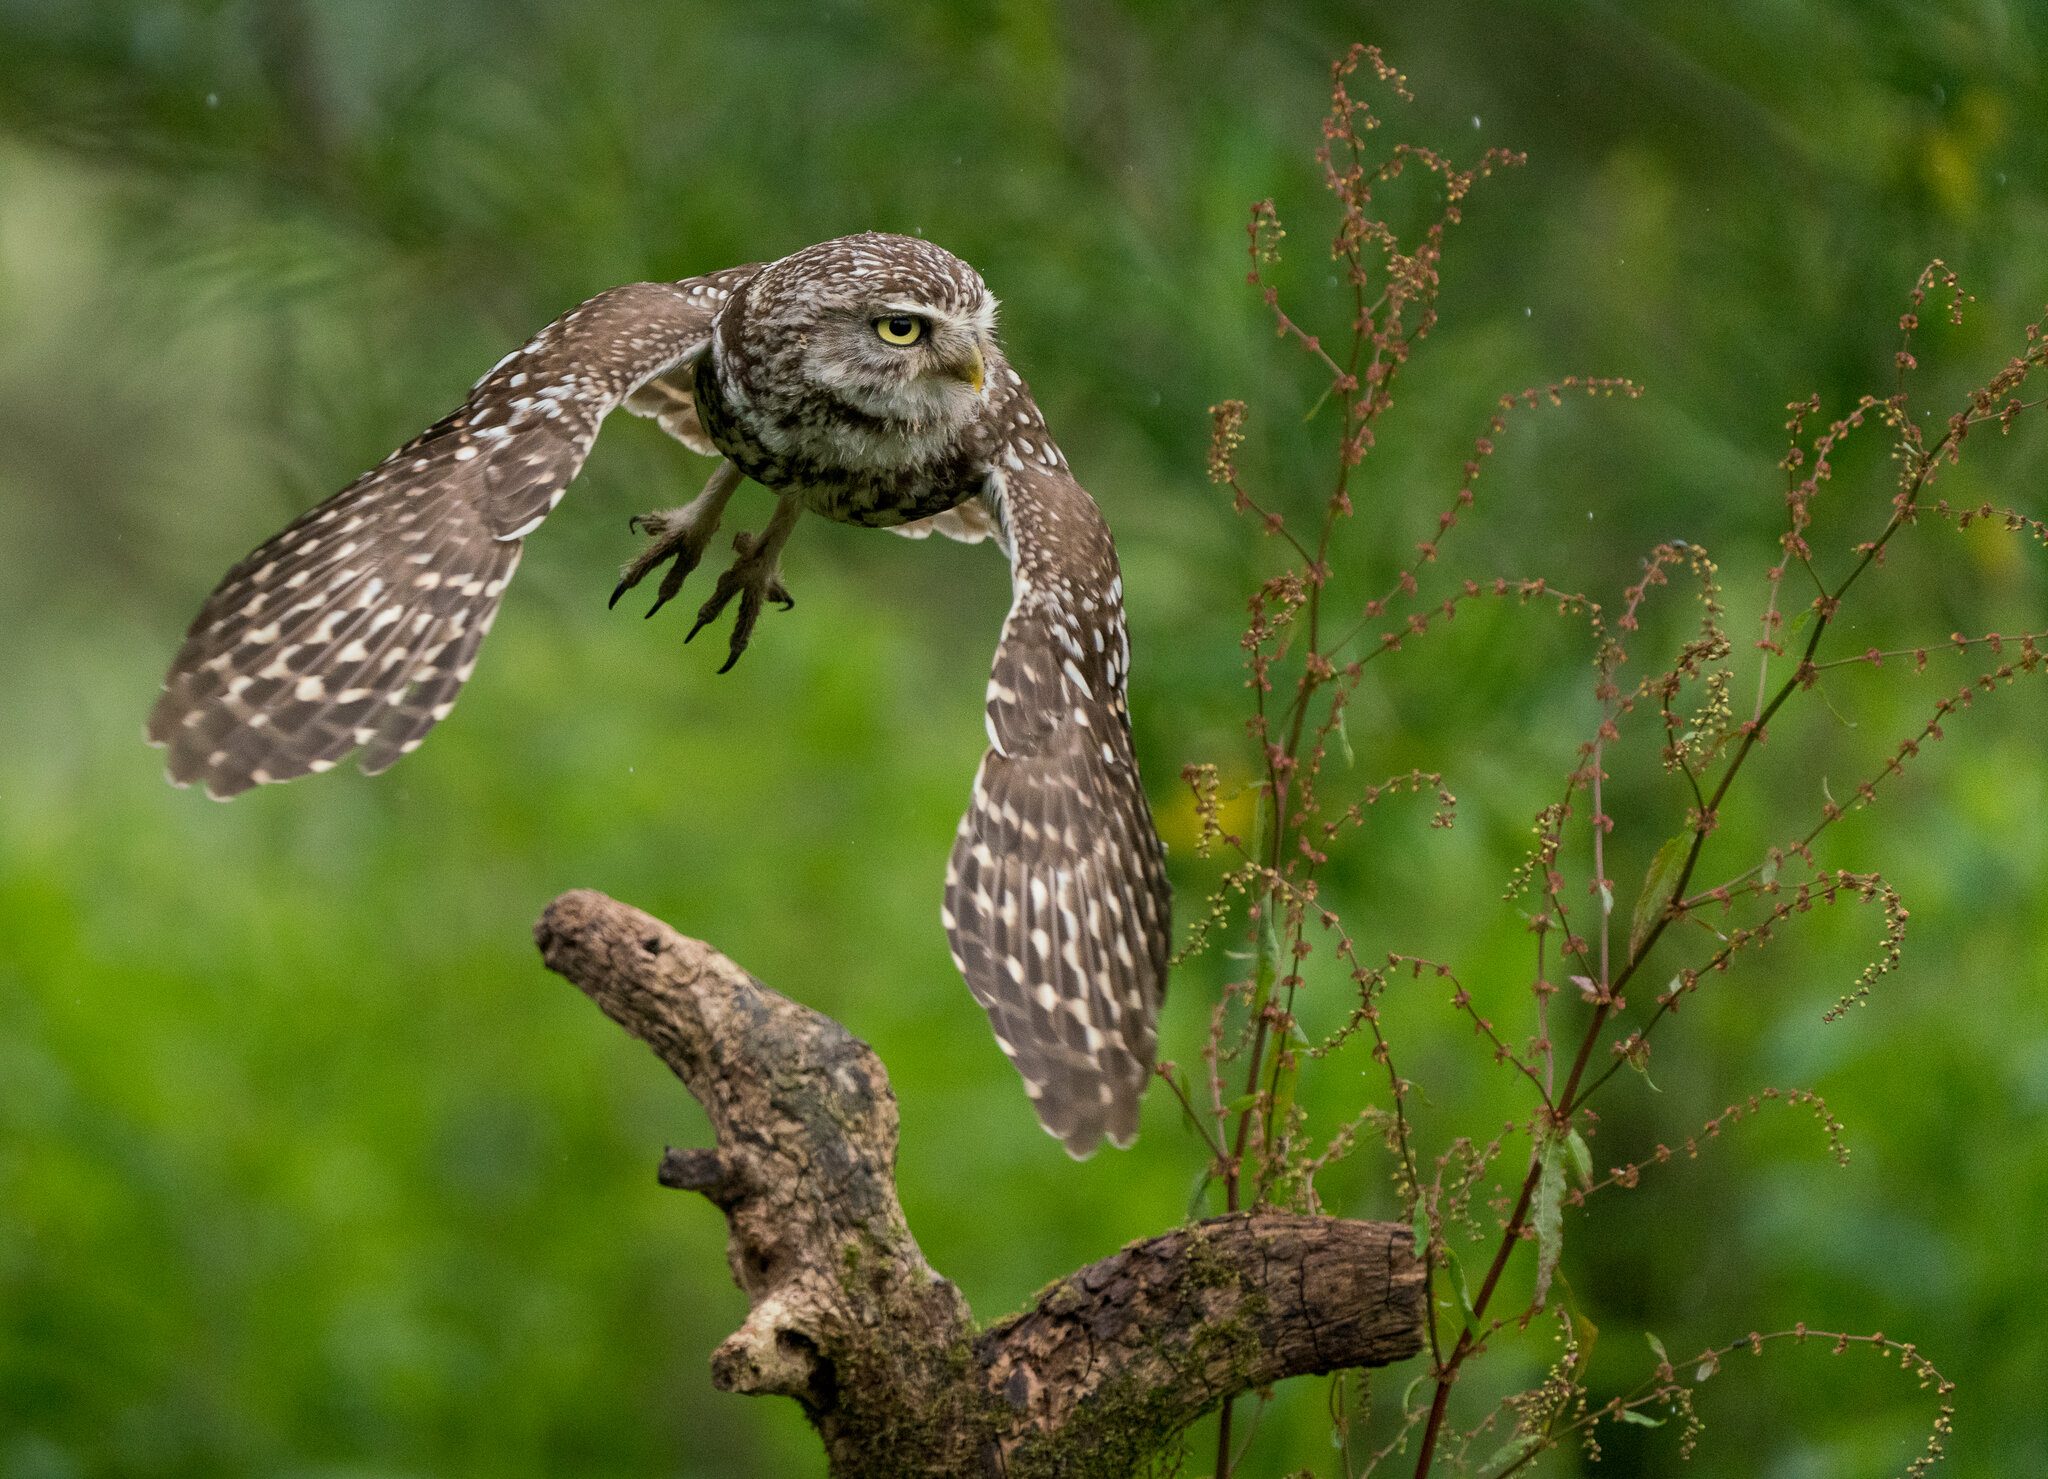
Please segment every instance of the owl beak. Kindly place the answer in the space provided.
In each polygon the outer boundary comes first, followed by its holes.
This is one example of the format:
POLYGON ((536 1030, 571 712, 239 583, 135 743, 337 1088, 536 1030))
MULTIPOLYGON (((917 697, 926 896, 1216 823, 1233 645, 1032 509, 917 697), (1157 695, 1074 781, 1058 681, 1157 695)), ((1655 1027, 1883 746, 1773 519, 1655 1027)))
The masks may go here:
POLYGON ((978 396, 984 395, 985 375, 985 362, 978 344, 972 349, 971 358, 966 363, 954 367, 954 373, 961 381, 971 387, 978 396))

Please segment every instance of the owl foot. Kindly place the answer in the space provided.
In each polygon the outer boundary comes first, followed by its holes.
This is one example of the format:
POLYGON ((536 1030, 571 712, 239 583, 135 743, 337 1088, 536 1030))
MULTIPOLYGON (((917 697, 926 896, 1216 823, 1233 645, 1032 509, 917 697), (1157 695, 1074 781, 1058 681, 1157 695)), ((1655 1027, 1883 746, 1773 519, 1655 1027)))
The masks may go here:
POLYGON ((779 572, 779 556, 800 508, 794 501, 786 498, 760 536, 744 532, 734 536, 733 547, 738 557, 721 576, 685 639, 686 643, 719 616, 736 595, 740 598, 731 636, 729 654, 719 673, 729 672, 746 649, 765 604, 772 600, 786 610, 792 608, 795 601, 784 585, 779 572))
POLYGON ((629 521, 629 529, 651 536, 649 546, 625 566, 607 605, 615 607, 621 597, 664 563, 673 561, 658 587, 655 601, 646 614, 650 618, 678 592, 686 577, 697 567, 717 530, 726 505, 741 476, 730 463, 721 464, 697 499, 679 509, 637 515, 629 521))
POLYGON ((622 596, 664 563, 672 561, 657 590, 656 599, 646 614, 650 618, 675 595, 687 577, 697 566, 716 529, 715 521, 689 519, 686 508, 634 516, 628 527, 651 537, 649 545, 622 569, 620 579, 607 603, 614 608, 622 596))

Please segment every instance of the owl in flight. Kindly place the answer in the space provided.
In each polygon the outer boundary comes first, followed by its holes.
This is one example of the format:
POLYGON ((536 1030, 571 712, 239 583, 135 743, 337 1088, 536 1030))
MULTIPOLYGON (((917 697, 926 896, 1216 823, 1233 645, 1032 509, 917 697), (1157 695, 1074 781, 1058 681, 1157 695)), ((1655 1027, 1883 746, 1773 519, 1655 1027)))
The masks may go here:
POLYGON ((667 603, 706 553, 736 488, 749 478, 776 495, 765 527, 733 538, 734 559, 701 607, 691 637, 738 599, 726 670, 745 650, 765 603, 793 604, 778 575, 781 549, 804 512, 922 538, 934 530, 971 543, 993 536, 1010 557, 1014 592, 985 697, 989 741, 948 864, 941 915, 954 958, 1047 1129, 1076 1156, 1135 1137, 1167 969, 1169 897, 1162 853, 1133 755, 1126 702, 1129 649, 1114 542, 993 337, 996 302, 971 266, 924 240, 874 233, 828 241, 771 263, 603 292, 546 327, 477 382, 465 404, 250 554, 226 575, 193 622, 147 725, 176 785, 200 782, 215 798, 325 770, 358 749, 363 772, 384 771, 452 710, 524 547, 578 472, 606 415, 622 404, 718 462, 701 494, 683 508, 634 520, 652 541, 625 569, 612 600, 663 568, 653 609, 667 603))

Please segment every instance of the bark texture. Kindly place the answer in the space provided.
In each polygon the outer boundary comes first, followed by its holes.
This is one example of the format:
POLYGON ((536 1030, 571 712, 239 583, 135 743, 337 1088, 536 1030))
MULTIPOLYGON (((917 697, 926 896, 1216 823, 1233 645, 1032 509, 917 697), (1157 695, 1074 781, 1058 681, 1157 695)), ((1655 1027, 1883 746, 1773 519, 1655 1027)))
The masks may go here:
POLYGON ((1051 1285, 1027 1311, 978 1332, 964 1298, 923 1259, 894 1191, 897 1106, 879 1058, 837 1023, 768 989, 716 950, 599 893, 577 890, 554 901, 535 929, 544 960, 659 1055, 708 1112, 717 1146, 667 1152, 661 1182, 705 1194, 729 1220, 728 1262, 751 1313, 712 1356, 713 1382, 725 1391, 784 1394, 801 1402, 824 1444, 834 1476, 1127 1475, 1223 1397, 1293 1376, 1390 1363, 1421 1347, 1422 1273, 1405 1226, 1268 1213, 1217 1218, 1138 1242, 1051 1285))

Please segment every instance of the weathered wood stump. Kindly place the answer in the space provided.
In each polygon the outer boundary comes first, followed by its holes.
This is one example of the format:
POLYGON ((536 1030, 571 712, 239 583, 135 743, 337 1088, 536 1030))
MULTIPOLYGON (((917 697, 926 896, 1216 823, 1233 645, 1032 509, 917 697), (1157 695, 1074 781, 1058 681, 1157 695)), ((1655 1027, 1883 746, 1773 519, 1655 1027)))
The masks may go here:
POLYGON ((709 1113, 717 1147, 667 1152, 661 1181, 704 1194, 727 1215, 729 1267, 752 1306, 745 1323, 712 1354, 713 1383, 726 1391, 790 1395, 804 1406, 837 1476, 1126 1475, 1221 1399, 1292 1376, 1387 1364, 1421 1346, 1423 1281, 1408 1228, 1394 1224, 1267 1213, 1216 1218, 1138 1242, 1051 1285, 1028 1310, 977 1331, 964 1298, 926 1263, 900 1208, 893 1177, 898 1128, 896 1103, 880 1059, 836 1022, 772 992, 716 950, 599 893, 576 890, 554 901, 535 929, 544 960, 660 1056, 709 1113))

